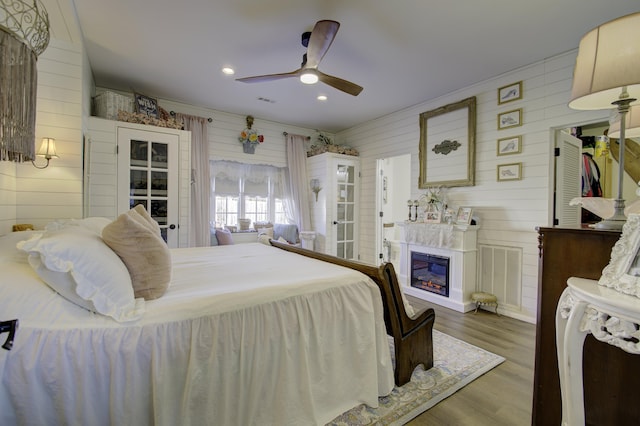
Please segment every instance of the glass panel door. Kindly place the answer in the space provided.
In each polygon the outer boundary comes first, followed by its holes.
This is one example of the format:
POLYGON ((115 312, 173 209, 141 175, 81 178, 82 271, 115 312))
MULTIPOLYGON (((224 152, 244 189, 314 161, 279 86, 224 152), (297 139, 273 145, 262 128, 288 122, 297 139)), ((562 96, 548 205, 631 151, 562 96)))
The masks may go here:
POLYGON ((335 169, 336 175, 337 194, 336 205, 336 218, 334 222, 336 229, 336 256, 345 259, 353 259, 356 254, 355 247, 355 217, 356 169, 354 165, 338 162, 335 169))
POLYGON ((118 144, 119 192, 118 213, 121 213, 141 203, 152 217, 159 224, 162 238, 167 242, 170 247, 177 247, 178 205, 178 136, 164 133, 123 128, 118 128, 118 144), (121 168, 126 169, 121 172, 121 168))

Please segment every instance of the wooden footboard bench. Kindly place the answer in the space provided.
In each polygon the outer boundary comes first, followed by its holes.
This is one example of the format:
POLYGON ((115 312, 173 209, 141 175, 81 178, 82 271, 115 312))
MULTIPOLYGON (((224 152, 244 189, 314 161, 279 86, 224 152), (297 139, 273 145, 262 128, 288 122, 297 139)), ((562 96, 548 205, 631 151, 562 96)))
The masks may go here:
POLYGON ((401 289, 392 263, 385 263, 379 266, 374 266, 308 250, 271 240, 271 244, 275 247, 302 255, 353 269, 363 273, 368 276, 377 284, 381 291, 384 310, 384 315, 387 334, 393 338, 394 342, 396 364, 394 374, 396 386, 401 386, 409 382, 413 371, 419 364, 423 364, 425 369, 433 368, 433 349, 432 332, 435 316, 433 309, 429 308, 412 318, 407 314, 402 298, 401 289))

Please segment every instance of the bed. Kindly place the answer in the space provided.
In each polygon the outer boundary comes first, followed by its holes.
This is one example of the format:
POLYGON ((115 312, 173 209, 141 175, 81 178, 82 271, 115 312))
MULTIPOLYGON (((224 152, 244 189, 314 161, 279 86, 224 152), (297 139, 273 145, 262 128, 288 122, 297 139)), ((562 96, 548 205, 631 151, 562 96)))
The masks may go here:
MULTIPOLYGON (((286 425, 323 424, 362 402, 375 408, 379 396, 389 394, 395 383, 385 323, 386 310, 378 283, 362 272, 258 243, 216 247, 171 249, 171 281, 162 296, 151 300, 132 300, 123 312, 109 306, 114 316, 92 312, 71 301, 45 284, 27 254, 29 243, 18 242, 41 238, 43 233, 29 231, 0 237, 0 320, 18 319, 19 324, 11 350, 0 349, 0 424, 83 424, 232 425, 269 424, 286 425)), ((60 234, 82 235, 98 245, 100 231, 76 224, 59 227, 60 234)), ((117 277, 121 270, 94 260, 100 276, 117 277)), ((74 241, 66 249, 75 251, 80 244, 74 241)))
POLYGON ((16 233, 0 238, 0 261, 3 273, 0 288, 0 316, 20 321, 11 350, 0 349, 1 382, 0 387, 0 424, 230 424, 323 424, 360 403, 377 406, 378 396, 388 394, 395 385, 379 289, 373 281, 357 271, 300 256, 259 243, 215 247, 171 250, 172 274, 170 286, 162 297, 144 302, 144 314, 138 319, 122 322, 89 311, 65 299, 44 284, 27 260, 27 253, 16 248, 16 242, 30 236, 16 233))

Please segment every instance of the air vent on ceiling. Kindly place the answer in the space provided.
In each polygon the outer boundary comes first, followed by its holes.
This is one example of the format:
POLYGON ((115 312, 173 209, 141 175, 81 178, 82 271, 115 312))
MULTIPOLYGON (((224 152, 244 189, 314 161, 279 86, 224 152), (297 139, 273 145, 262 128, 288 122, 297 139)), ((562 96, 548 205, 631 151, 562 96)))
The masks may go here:
POLYGON ((275 103, 276 101, 271 99, 262 97, 258 97, 257 100, 269 103, 275 103))

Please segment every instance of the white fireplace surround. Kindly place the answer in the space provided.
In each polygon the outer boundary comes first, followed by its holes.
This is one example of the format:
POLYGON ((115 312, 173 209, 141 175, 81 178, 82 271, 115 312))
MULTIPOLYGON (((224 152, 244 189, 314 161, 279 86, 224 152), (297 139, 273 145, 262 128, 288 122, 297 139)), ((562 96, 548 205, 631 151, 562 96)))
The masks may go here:
POLYGON ((471 225, 432 224, 416 222, 400 222, 395 224, 400 228, 400 266, 399 277, 404 293, 460 312, 467 312, 476 308, 470 297, 476 290, 477 258, 477 226, 471 225), (449 258, 449 296, 447 297, 410 286, 411 256, 412 252, 424 253, 449 258))

